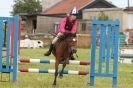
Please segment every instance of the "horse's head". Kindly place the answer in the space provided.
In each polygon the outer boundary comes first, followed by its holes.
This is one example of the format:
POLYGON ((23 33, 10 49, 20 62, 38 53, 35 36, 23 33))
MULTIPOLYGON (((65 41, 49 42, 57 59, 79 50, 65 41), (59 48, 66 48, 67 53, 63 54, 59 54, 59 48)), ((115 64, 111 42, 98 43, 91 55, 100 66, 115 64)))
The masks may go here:
POLYGON ((67 36, 65 42, 66 40, 66 44, 71 47, 74 46, 76 46, 77 42, 76 35, 75 34, 71 34, 67 36))

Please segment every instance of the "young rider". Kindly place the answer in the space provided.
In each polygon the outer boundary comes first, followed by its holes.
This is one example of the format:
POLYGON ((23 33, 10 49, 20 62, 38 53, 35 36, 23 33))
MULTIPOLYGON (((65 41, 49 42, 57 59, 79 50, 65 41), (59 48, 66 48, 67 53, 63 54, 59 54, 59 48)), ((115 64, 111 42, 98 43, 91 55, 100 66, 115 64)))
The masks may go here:
MULTIPOLYGON (((64 33, 71 33, 76 34, 77 24, 77 18, 78 12, 76 8, 74 7, 71 11, 69 15, 66 15, 68 16, 62 19, 61 20, 58 34, 57 35, 53 40, 48 51, 45 53, 44 54, 45 56, 49 56, 51 53, 53 49, 54 44, 55 44, 60 37, 64 35, 64 33)), ((73 56, 71 57, 74 59, 75 59, 73 56)))

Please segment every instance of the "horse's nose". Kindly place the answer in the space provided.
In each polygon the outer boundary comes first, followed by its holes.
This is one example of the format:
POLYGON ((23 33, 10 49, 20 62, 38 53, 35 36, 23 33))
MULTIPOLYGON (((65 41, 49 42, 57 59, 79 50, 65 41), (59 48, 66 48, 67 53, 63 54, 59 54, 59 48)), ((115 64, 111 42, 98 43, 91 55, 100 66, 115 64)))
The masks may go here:
POLYGON ((73 39, 74 43, 76 40, 74 37, 73 39))

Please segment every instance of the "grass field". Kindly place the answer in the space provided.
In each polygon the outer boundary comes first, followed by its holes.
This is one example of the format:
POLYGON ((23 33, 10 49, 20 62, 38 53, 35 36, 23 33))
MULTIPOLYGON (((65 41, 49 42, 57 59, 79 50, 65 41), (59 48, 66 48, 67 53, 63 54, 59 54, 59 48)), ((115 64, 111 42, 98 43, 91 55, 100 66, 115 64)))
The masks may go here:
MULTIPOLYGON (((36 73, 18 73, 18 81, 16 82, 0 82, 0 88, 51 88, 51 84, 52 84, 54 78, 54 74, 36 73)), ((61 79, 58 78, 57 81, 57 88, 89 88, 89 75, 84 76, 74 75, 63 75, 65 76, 61 79)), ((118 82, 118 88, 133 88, 133 64, 119 64, 118 82)), ((21 49, 21 52, 20 57, 36 58, 47 59, 51 59, 53 58, 52 54, 50 57, 44 57, 43 54, 46 50, 47 49, 21 49)), ((111 88, 112 86, 112 79, 110 78, 96 78, 95 83, 95 87, 93 88, 111 88)), ((54 65, 44 64, 40 64, 33 63, 29 64, 19 64, 19 67, 39 68, 47 68, 51 69, 54 68, 54 65)), ((79 59, 77 60, 89 60, 90 56, 90 50, 88 49, 78 49, 78 53, 79 59)), ((82 70, 89 71, 90 68, 88 66, 70 65, 69 66, 67 65, 66 69, 77 70, 82 70)))

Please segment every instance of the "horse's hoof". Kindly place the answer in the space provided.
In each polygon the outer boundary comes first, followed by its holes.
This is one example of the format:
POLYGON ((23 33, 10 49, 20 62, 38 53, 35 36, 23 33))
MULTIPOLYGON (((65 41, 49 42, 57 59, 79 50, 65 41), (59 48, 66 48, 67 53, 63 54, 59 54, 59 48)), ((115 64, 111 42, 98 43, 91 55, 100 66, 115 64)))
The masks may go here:
POLYGON ((56 84, 55 86, 53 83, 52 88, 56 88, 56 84))

